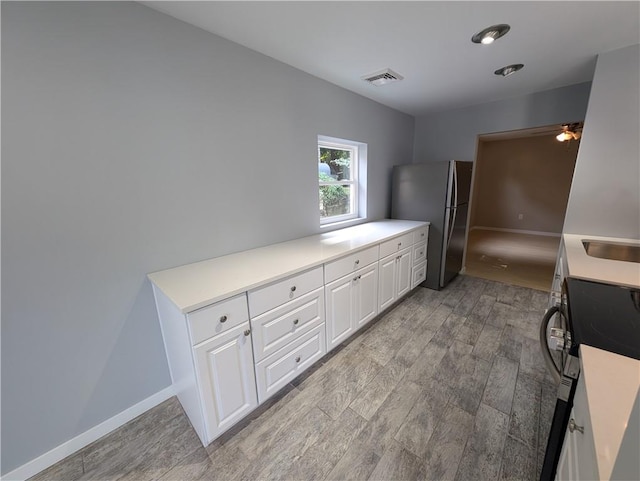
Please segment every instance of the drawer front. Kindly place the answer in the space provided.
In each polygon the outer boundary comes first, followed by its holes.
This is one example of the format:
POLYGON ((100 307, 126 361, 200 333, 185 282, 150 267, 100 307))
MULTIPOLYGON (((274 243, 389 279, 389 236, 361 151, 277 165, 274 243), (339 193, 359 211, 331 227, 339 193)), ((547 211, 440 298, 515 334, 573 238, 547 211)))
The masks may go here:
POLYGON ((413 242, 415 243, 424 242, 422 241, 427 242, 428 238, 428 226, 425 226, 413 232, 413 242))
POLYGON ((324 301, 324 288, 319 288, 314 291, 275 309, 267 312, 251 320, 255 361, 259 362, 294 340, 300 337, 316 326, 324 321, 325 314, 324 301))
POLYGON ((225 332, 249 320, 248 314, 246 294, 239 295, 211 305, 195 311, 188 314, 189 329, 190 331, 192 344, 194 345, 212 337, 225 332))
POLYGON ((412 272, 412 280, 411 287, 412 289, 416 287, 421 283, 426 280, 426 272, 427 262, 423 260, 423 263, 413 267, 412 272))
POLYGON ((256 364, 256 379, 259 403, 262 403, 319 359, 326 353, 325 330, 325 325, 321 324, 299 339, 260 362, 256 364))
POLYGON ((319 266, 310 270, 295 275, 249 292, 248 295, 249 311, 252 319, 285 303, 298 298, 318 288, 323 286, 323 266, 319 266))
POLYGON ((410 247, 413 243, 413 233, 411 232, 409 233, 395 237, 393 239, 386 241, 380 245, 380 250, 379 254, 380 258, 384 258, 405 248, 410 247))
POLYGON ((329 283, 368 265, 378 260, 378 255, 379 247, 377 245, 356 253, 348 255, 339 259, 328 263, 324 265, 325 284, 329 283))
POLYGON ((414 266, 419 264, 426 260, 427 250, 427 246, 426 242, 422 242, 417 244, 413 248, 413 264, 414 266))

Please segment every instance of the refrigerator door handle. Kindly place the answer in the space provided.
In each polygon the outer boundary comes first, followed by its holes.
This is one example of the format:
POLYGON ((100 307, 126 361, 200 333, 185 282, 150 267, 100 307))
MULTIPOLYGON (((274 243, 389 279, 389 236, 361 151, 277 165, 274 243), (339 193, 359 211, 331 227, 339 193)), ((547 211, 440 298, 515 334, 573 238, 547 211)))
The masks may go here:
POLYGON ((455 161, 453 161, 453 183, 452 187, 453 189, 454 199, 453 204, 450 206, 454 208, 458 205, 458 184, 457 173, 457 169, 455 161))
POLYGON ((448 237, 447 242, 446 249, 448 250, 450 244, 454 229, 457 212, 457 207, 453 206, 451 209, 452 212, 451 221, 448 227, 449 227, 448 237))

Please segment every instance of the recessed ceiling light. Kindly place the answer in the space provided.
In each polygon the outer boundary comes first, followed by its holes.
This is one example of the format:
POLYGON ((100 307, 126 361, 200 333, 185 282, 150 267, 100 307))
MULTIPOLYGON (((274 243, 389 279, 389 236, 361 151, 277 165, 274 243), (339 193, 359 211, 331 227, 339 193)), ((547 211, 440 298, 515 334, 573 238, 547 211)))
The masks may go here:
POLYGON ((503 36, 510 30, 510 26, 507 24, 498 24, 486 28, 474 35, 471 39, 472 43, 490 44, 499 38, 503 36))
POLYGON ((524 65, 522 64, 513 64, 501 68, 495 71, 494 73, 495 75, 499 75, 505 77, 510 75, 518 71, 524 67, 524 65))

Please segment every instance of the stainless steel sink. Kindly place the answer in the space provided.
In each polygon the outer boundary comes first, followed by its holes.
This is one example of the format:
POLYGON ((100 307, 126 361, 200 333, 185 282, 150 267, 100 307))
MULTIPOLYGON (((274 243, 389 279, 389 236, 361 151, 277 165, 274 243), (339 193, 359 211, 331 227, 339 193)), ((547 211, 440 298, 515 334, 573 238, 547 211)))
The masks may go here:
POLYGON ((634 244, 610 242, 583 239, 582 242, 586 252, 590 256, 605 259, 640 263, 640 244, 634 244))

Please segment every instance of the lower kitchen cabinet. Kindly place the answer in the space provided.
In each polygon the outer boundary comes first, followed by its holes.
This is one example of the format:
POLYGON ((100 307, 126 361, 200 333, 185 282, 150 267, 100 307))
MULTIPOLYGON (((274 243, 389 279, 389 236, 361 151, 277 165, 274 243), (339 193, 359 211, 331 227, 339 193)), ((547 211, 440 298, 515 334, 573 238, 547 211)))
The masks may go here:
POLYGON ((425 250, 428 226, 422 221, 383 220, 229 255, 150 274, 173 386, 176 394, 203 445, 207 445, 276 393, 292 380, 378 315, 384 309, 409 292, 412 286, 412 271, 422 262, 421 255, 425 250))
POLYGON ((398 299, 411 290, 412 280, 412 261, 411 248, 405 248, 379 261, 379 278, 378 301, 378 313, 382 311, 393 304, 398 299))
POLYGON ((204 406, 207 440, 211 441, 249 413, 257 406, 256 387, 249 321, 232 329, 225 333, 203 342, 194 347, 194 353, 197 377, 204 406))
POLYGON ((329 351, 334 348, 377 315, 378 273, 378 264, 374 263, 326 285, 325 291, 326 295, 327 349, 329 351))
POLYGON ((326 353, 325 325, 321 324, 306 334, 257 364, 255 368, 259 402, 262 403, 313 364, 326 353))

